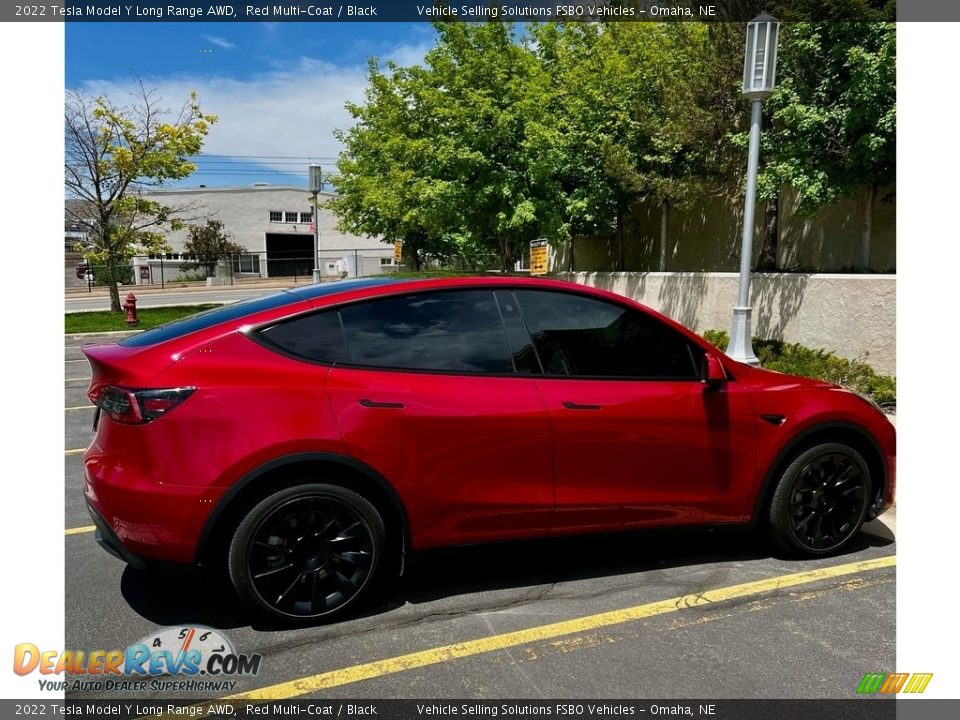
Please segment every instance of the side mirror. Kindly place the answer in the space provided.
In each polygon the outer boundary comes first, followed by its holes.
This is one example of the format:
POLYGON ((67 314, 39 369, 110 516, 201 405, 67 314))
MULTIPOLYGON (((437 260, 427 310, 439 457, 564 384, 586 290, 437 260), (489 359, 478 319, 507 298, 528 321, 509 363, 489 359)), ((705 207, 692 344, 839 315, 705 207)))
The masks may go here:
POLYGON ((704 364, 702 376, 702 381, 709 389, 716 389, 727 380, 727 375, 719 359, 713 353, 706 353, 704 357, 704 364))

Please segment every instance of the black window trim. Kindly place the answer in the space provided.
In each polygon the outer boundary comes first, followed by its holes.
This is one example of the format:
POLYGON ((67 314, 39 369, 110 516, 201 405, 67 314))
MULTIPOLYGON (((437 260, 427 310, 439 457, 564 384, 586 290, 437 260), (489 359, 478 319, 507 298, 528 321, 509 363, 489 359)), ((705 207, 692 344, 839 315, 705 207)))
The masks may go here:
MULTIPOLYGON (((514 295, 527 336, 534 350, 540 371, 531 373, 498 373, 377 366, 338 362, 321 361, 294 353, 271 341, 263 335, 263 331, 283 323, 326 312, 337 312, 348 356, 350 351, 339 309, 352 305, 408 295, 451 292, 462 292, 468 290, 487 290, 493 293, 502 329, 507 332, 495 294, 497 290, 507 291, 512 294, 517 290, 527 290, 562 293, 615 305, 634 312, 644 312, 624 304, 573 290, 557 288, 539 288, 526 285, 513 285, 491 284, 436 288, 417 290, 407 289, 334 303, 320 308, 312 308, 290 316, 243 328, 240 332, 258 344, 271 351, 291 359, 329 368, 340 367, 359 370, 449 376, 534 379, 543 380, 585 380, 629 382, 667 382, 702 383, 702 377, 661 377, 594 375, 553 375, 545 372, 524 314, 522 305, 514 295)), ((669 330, 678 333, 688 346, 688 352, 692 352, 692 341, 668 325, 669 330)), ((513 350, 507 337, 507 348, 513 350)), ((697 345, 697 349, 707 352, 705 348, 697 345)), ((695 358, 691 357, 691 361, 696 369, 695 358)), ((516 367, 511 354, 511 366, 516 367)), ((658 323, 663 321, 650 317, 658 323)))

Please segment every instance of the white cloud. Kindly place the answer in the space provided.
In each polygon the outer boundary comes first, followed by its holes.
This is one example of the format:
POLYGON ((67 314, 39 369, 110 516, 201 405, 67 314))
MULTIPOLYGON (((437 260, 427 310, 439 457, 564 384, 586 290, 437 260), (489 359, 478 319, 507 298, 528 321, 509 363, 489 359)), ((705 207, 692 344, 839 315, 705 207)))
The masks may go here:
MULTIPOLYGON (((212 127, 204 145, 204 153, 222 155, 335 157, 342 147, 332 134, 335 128, 347 129, 353 121, 344 107, 345 101, 361 102, 366 84, 366 64, 340 65, 309 58, 303 58, 293 65, 273 69, 251 78, 242 80, 220 76, 143 77, 145 87, 156 90, 160 107, 177 110, 193 90, 197 91, 202 111, 217 115, 220 120, 212 127)), ((137 81, 132 77, 119 80, 93 80, 83 83, 82 88, 92 93, 105 95, 118 104, 126 104, 137 91, 137 81)), ((392 59, 405 65, 420 61, 430 46, 425 44, 421 46, 403 45, 379 57, 392 59)), ((290 170, 290 166, 274 166, 282 170, 290 170)))
POLYGON ((236 44, 229 41, 222 37, 203 34, 202 38, 211 44, 212 44, 221 48, 230 50, 237 48, 236 44))

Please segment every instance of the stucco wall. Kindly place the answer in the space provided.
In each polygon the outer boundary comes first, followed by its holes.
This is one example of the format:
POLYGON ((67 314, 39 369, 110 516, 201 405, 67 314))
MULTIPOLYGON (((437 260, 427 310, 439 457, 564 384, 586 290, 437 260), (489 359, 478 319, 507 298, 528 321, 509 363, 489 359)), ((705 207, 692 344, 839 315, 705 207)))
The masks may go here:
MULTIPOLYGON (((310 212, 312 199, 308 190, 283 186, 214 188, 159 191, 147 196, 171 208, 183 208, 177 215, 192 224, 202 224, 208 219, 220 219, 233 240, 252 253, 266 251, 265 238, 268 233, 312 236, 309 223, 270 222, 270 211, 310 212)), ((371 251, 365 254, 391 256, 394 248, 378 239, 353 235, 336 229, 337 217, 323 206, 324 201, 335 196, 323 192, 320 196, 319 229, 321 252, 338 250, 357 249, 371 251)), ((183 243, 188 239, 187 229, 167 233, 167 239, 175 253, 183 252, 183 243)))
MULTIPOLYGON (((751 283, 751 304, 753 308, 753 331, 756 336, 799 343, 814 348, 824 348, 846 358, 862 358, 880 373, 896 375, 896 275, 800 274, 754 274, 751 283)), ((627 273, 580 272, 558 274, 562 278, 612 291, 648 305, 698 332, 710 329, 729 330, 740 279, 736 273, 627 273)))

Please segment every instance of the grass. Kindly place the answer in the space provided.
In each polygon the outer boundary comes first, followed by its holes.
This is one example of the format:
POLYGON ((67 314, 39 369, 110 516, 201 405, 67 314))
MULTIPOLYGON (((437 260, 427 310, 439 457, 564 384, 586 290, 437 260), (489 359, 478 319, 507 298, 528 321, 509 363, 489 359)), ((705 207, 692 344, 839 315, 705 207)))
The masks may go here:
POLYGON ((65 314, 65 333, 90 333, 148 329, 167 322, 179 319, 220 306, 218 304, 145 308, 138 310, 139 325, 132 327, 127 325, 125 312, 117 313, 102 311, 69 313, 65 314))

